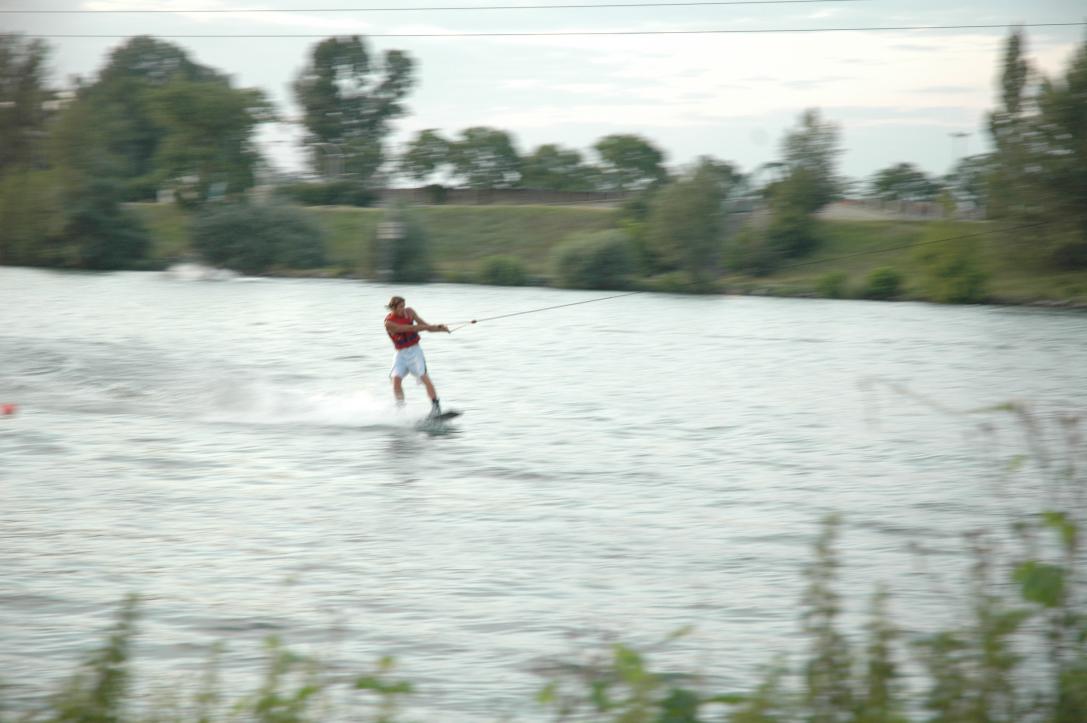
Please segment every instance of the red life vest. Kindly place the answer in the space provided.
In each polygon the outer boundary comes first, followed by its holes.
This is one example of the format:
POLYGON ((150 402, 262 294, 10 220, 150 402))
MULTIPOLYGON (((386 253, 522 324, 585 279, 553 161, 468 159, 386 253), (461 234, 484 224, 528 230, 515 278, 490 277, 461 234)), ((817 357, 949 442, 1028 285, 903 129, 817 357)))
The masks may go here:
MULTIPOLYGON (((387 330, 387 332, 397 350, 408 348, 419 343, 420 339, 419 334, 413 331, 391 332, 387 330)), ((393 312, 386 316, 385 321, 400 325, 412 325, 414 321, 412 318, 406 316, 402 317, 395 316, 393 312)))

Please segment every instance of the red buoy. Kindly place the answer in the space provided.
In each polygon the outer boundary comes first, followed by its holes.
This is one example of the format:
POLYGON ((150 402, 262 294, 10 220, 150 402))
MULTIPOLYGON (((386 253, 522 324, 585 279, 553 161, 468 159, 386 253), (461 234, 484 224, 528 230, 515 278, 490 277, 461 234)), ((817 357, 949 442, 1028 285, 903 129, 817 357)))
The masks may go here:
POLYGON ((17 408, 15 404, 9 403, 0 404, 0 414, 7 416, 14 415, 17 408))

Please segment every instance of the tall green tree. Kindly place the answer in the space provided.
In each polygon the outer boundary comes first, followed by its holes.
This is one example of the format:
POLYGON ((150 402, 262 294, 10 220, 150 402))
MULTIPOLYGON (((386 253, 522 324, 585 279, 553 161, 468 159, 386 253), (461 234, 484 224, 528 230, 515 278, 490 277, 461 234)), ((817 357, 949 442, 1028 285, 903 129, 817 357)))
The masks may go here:
POLYGON ((164 187, 178 188, 182 178, 191 177, 192 201, 202 202, 211 186, 218 183, 226 193, 238 193, 252 186, 257 154, 252 140, 257 123, 271 118, 271 108, 260 90, 234 88, 228 76, 193 62, 182 48, 150 37, 136 37, 117 49, 93 82, 81 84, 74 101, 67 105, 54 133, 53 148, 54 162, 69 169, 64 174, 70 186, 81 175, 88 178, 111 177, 121 181, 121 200, 150 200, 164 187))
POLYGON ((937 197, 942 189, 938 183, 913 164, 909 163, 899 163, 876 172, 870 180, 870 194, 884 201, 931 201, 937 197))
POLYGON ((61 266, 94 270, 119 269, 137 267, 146 256, 150 246, 150 238, 141 221, 134 215, 124 210, 118 201, 121 194, 120 184, 116 179, 91 177, 80 188, 68 189, 65 205, 65 221, 61 232, 52 240, 57 252, 54 262, 61 266))
POLYGON ((218 80, 194 81, 175 79, 149 94, 149 107, 152 118, 164 132, 154 157, 155 174, 163 180, 189 178, 186 189, 197 203, 207 198, 213 189, 217 189, 220 195, 235 195, 253 186, 259 155, 253 141, 256 125, 272 118, 272 108, 262 91, 255 89, 234 89, 228 81, 218 80))
POLYGON ((765 231, 765 249, 770 253, 763 260, 774 264, 778 259, 806 255, 818 244, 818 225, 814 215, 840 194, 841 183, 837 171, 837 160, 841 152, 837 125, 822 119, 817 110, 809 109, 802 114, 797 127, 786 134, 783 143, 783 177, 766 188, 771 219, 765 231))
POLYGON ((456 174, 462 178, 467 187, 479 190, 513 188, 519 183, 521 176, 521 160, 514 146, 511 136, 505 131, 487 127, 471 127, 462 131, 459 138, 453 145, 452 152, 456 174))
POLYGON ((124 152, 136 145, 125 133, 138 125, 139 118, 128 115, 143 98, 134 77, 165 77, 182 65, 183 55, 170 55, 176 63, 161 61, 165 49, 149 39, 135 38, 114 52, 98 81, 90 85, 83 84, 55 118, 49 118, 51 93, 44 85, 46 47, 38 42, 25 43, 10 36, 0 36, 0 64, 4 65, 2 94, 12 93, 9 116, 7 102, 0 106, 3 141, 0 146, 4 159, 0 197, 5 222, 0 229, 0 262, 93 269, 137 267, 148 252, 148 236, 140 224, 119 205, 129 189, 125 186, 140 158, 124 152), (124 93, 110 85, 124 86, 124 93))
POLYGON ((523 172, 522 185, 527 188, 560 191, 589 191, 594 189, 596 172, 593 168, 585 164, 582 155, 576 150, 563 148, 555 144, 543 144, 523 159, 523 172))
POLYGON ((1062 77, 1049 79, 1031 69, 1025 53, 1026 42, 1022 30, 1015 30, 1009 35, 1002 63, 998 107, 990 114, 989 127, 994 149, 988 183, 990 216, 1016 225, 1039 224, 1028 232, 1015 228, 1012 239, 1023 262, 1066 268, 1087 268, 1087 174, 1084 170, 1087 159, 1087 42, 1081 44, 1062 77))
POLYGON ((723 197, 729 193, 737 182, 741 180, 743 176, 732 162, 721 160, 708 155, 702 155, 697 158, 693 167, 694 173, 703 175, 706 180, 715 183, 723 197))
POLYGON ((661 188, 651 200, 645 235, 646 244, 650 261, 656 271, 684 271, 696 287, 704 287, 719 274, 724 227, 723 202, 729 188, 722 180, 721 168, 705 160, 685 176, 661 188))
POLYGON ((59 235, 64 225, 65 209, 56 172, 50 170, 12 169, 0 175, 0 261, 0 265, 42 266, 51 264, 55 259, 49 241, 59 235))
POLYGON ((309 151, 312 168, 322 176, 340 175, 366 186, 385 160, 384 142, 391 130, 390 122, 406 113, 403 100, 414 84, 414 62, 405 51, 388 50, 379 59, 372 56, 363 38, 354 36, 326 38, 313 48, 309 62, 299 75, 293 86, 296 99, 303 110, 303 124, 306 130, 305 144, 309 151))
POLYGON ((51 115, 50 102, 56 95, 47 82, 48 45, 39 40, 30 40, 18 35, 0 34, 0 264, 36 265, 48 262, 49 256, 41 240, 59 232, 63 216, 56 175, 45 168, 47 164, 47 130, 51 115))
POLYGON ((1038 132, 1044 151, 1041 180, 1045 193, 1047 214, 1067 229, 1067 236, 1057 242, 1052 252, 1052 260, 1060 267, 1087 268, 1087 40, 1077 50, 1063 77, 1055 81, 1044 80, 1038 100, 1040 113, 1038 132))
POLYGON ((407 143, 400 158, 399 167, 401 173, 411 179, 422 183, 444 168, 453 166, 452 151, 452 144, 435 129, 426 129, 418 132, 414 138, 407 143))
MULTIPOLYGON (((193 61, 183 49, 173 44, 147 36, 133 37, 111 53, 107 63, 92 82, 81 81, 75 101, 65 111, 80 119, 79 125, 93 137, 96 147, 88 151, 77 143, 63 145, 72 155, 57 160, 70 166, 83 162, 89 151, 98 157, 97 165, 90 173, 100 175, 108 164, 110 173, 123 181, 123 200, 149 200, 154 198, 163 177, 155 165, 157 153, 168 132, 154 116, 152 93, 176 80, 229 83, 225 75, 193 61), (101 156, 110 156, 108 163, 101 156)), ((198 105, 189 109, 194 115, 202 112, 198 105)))
POLYGON ((50 113, 48 103, 56 94, 48 85, 47 72, 48 48, 42 40, 29 40, 19 35, 5 34, 0 36, 0 174, 15 167, 44 163, 41 156, 46 124, 50 113))
MULTIPOLYGON (((115 152, 114 136, 120 126, 104 121, 102 109, 84 95, 77 94, 76 98, 65 106, 51 125, 48 143, 50 164, 59 178, 59 184, 66 189, 77 188, 89 178, 117 178, 126 186, 131 180, 129 174, 132 165, 119 153, 115 152)), ((121 191, 123 200, 131 200, 123 187, 121 191)))
POLYGON ((1035 171, 1032 161, 1032 139, 1036 106, 1031 82, 1034 75, 1025 56, 1026 41, 1022 29, 1017 29, 1008 37, 1001 70, 998 107, 989 115, 989 130, 995 147, 993 172, 990 180, 991 210, 994 217, 1024 221, 1037 218, 1036 190, 1038 184, 1031 177, 1035 171))
POLYGON ((965 205, 969 208, 984 211, 988 208, 990 193, 989 189, 991 177, 993 173, 993 158, 991 154, 980 154, 960 159, 945 180, 947 186, 957 204, 965 205))
POLYGON ((44 170, 27 170, 0 176, 0 217, 5 220, 0 226, 0 264, 93 269, 140 268, 150 247, 149 237, 139 220, 119 203, 122 193, 121 182, 115 177, 85 173, 71 173, 68 169, 55 168, 44 170))
POLYGON ((809 109, 802 114, 797 127, 786 134, 783 143, 783 154, 787 173, 776 192, 780 202, 802 213, 815 213, 831 202, 839 193, 840 182, 837 172, 837 162, 841 152, 838 127, 834 123, 823 120, 817 109, 809 109))
POLYGON ((593 146, 600 158, 599 164, 606 190, 624 192, 640 190, 663 183, 668 178, 664 166, 665 154, 647 140, 638 135, 626 134, 616 134, 603 137, 593 146))

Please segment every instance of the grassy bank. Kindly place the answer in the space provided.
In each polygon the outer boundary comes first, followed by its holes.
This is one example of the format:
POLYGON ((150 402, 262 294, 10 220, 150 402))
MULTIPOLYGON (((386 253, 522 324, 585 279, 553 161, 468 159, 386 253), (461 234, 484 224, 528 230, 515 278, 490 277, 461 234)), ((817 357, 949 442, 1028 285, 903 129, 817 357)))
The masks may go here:
MULTIPOLYGON (((903 277, 900 298, 925 300, 927 272, 919 251, 946 238, 971 237, 979 268, 986 274, 989 299, 1005 303, 1043 303, 1087 305, 1087 271, 1055 271, 1025 260, 1032 238, 1009 238, 992 232, 994 225, 984 222, 822 220, 820 224, 820 244, 811 256, 793 261, 774 273, 760 278, 733 274, 722 278, 722 289, 732 292, 788 296, 821 296, 821 280, 833 272, 843 276, 844 296, 861 296, 868 276, 879 267, 891 267, 903 277)), ((443 281, 476 281, 483 259, 504 254, 519 259, 530 278, 548 278, 551 249, 571 234, 603 230, 615 224, 616 210, 596 207, 522 206, 420 206, 413 211, 426 230, 435 271, 443 281)), ((373 273, 370 245, 384 213, 382 209, 339 207, 317 207, 305 209, 324 231, 328 266, 317 273, 324 275, 370 277, 373 273)), ((130 207, 143 219, 153 235, 153 262, 161 267, 188 255, 187 214, 172 205, 135 204, 130 207)))
POLYGON ((1009 304, 1042 303, 1087 305, 1087 270, 1059 271, 1045 268, 1025 251, 1033 241, 1028 237, 1010 238, 995 231, 995 224, 988 222, 958 221, 820 221, 820 243, 811 256, 786 262, 783 268, 765 277, 734 275, 724 279, 729 291, 780 296, 819 296, 820 280, 835 271, 845 275, 846 296, 860 296, 869 275, 879 268, 891 268, 899 272, 903 278, 901 299, 926 299, 927 270, 921 255, 922 250, 941 245, 943 239, 958 239, 948 243, 967 243, 973 245, 978 265, 985 274, 990 301, 1009 304))
MULTIPOLYGON (((538 206, 436 206, 420 207, 413 210, 426 230, 435 270, 442 279, 469 281, 476 275, 482 259, 496 255, 511 255, 521 260, 530 276, 547 276, 549 253, 555 244, 573 233, 607 229, 614 223, 614 208, 538 206)), ((324 231, 328 267, 325 274, 369 276, 373 273, 370 246, 384 213, 381 208, 313 207, 305 209, 324 231)), ((154 240, 152 254, 159 265, 185 257, 189 252, 186 237, 187 215, 172 205, 132 204, 132 208, 148 227, 154 240)))

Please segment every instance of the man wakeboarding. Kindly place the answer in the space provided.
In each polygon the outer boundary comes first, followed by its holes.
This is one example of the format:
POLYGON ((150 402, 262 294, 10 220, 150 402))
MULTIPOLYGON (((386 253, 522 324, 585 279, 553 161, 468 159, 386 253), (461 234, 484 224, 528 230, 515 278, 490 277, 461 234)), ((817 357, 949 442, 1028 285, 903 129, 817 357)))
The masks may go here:
POLYGON ((405 299, 400 296, 393 296, 387 305, 390 312, 384 319, 385 328, 396 349, 393 366, 390 375, 392 380, 394 396, 399 407, 404 404, 404 394, 401 381, 410 373, 418 378, 425 386, 431 405, 430 418, 438 418, 442 416, 439 400, 434 386, 428 374, 424 355, 420 345, 420 332, 450 332, 446 324, 431 325, 427 323, 411 308, 406 307, 405 299))

